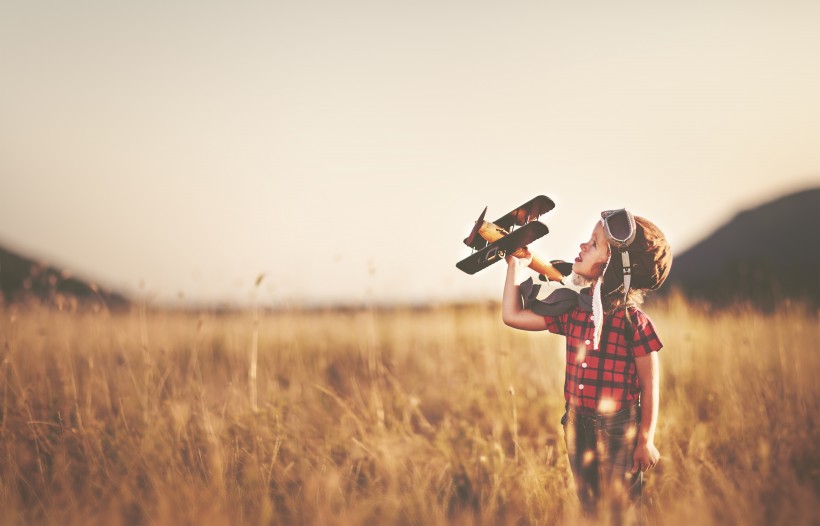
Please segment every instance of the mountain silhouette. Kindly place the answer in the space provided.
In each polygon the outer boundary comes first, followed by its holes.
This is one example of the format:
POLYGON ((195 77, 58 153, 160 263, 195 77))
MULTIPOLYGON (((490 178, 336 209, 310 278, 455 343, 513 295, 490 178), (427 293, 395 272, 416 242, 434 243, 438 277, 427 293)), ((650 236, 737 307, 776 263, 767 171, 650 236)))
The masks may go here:
POLYGON ((729 222, 679 256, 675 257, 668 279, 669 285, 676 285, 689 295, 720 303, 735 301, 750 301, 759 305, 768 305, 785 298, 804 299, 815 305, 820 304, 820 215, 820 187, 791 194, 738 214, 729 222))
POLYGON ((123 295, 109 291, 96 285, 71 276, 67 271, 61 271, 51 266, 21 256, 0 246, 0 299, 4 303, 36 303, 66 310, 85 308, 97 309, 104 308, 115 310, 126 308, 130 303, 123 295))

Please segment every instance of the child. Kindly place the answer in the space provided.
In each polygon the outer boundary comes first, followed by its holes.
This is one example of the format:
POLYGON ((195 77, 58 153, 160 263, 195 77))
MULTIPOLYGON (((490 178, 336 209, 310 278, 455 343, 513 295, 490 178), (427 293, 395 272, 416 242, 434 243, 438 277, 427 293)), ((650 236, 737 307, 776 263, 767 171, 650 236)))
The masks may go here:
POLYGON ((624 210, 602 212, 602 218, 595 226, 590 239, 580 245, 581 250, 573 264, 570 279, 577 286, 587 286, 567 304, 566 298, 574 294, 568 289, 559 289, 544 301, 537 301, 531 279, 519 286, 519 269, 528 265, 531 258, 507 257, 508 269, 503 295, 502 314, 505 325, 524 330, 545 330, 566 336, 565 414, 562 421, 568 455, 578 495, 586 515, 595 516, 603 501, 606 510, 618 522, 630 498, 639 501, 643 472, 656 464, 660 458, 654 439, 658 410, 659 370, 657 352, 662 346, 651 321, 636 305, 641 302, 645 292, 659 288, 668 275, 673 257, 664 235, 655 225, 624 210))

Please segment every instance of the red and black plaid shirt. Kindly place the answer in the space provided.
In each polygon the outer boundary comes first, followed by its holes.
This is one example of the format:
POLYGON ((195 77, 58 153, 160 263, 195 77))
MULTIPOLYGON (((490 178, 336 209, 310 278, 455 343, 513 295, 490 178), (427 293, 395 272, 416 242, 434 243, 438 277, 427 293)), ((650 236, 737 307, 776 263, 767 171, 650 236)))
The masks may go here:
POLYGON ((608 413, 633 405, 639 401, 640 388, 635 359, 661 349, 662 345, 648 316, 636 308, 629 309, 632 326, 626 323, 625 310, 621 308, 610 315, 606 315, 601 334, 599 349, 594 349, 594 327, 592 314, 577 307, 559 316, 546 316, 547 328, 550 332, 566 336, 566 353, 565 400, 577 409, 608 413))

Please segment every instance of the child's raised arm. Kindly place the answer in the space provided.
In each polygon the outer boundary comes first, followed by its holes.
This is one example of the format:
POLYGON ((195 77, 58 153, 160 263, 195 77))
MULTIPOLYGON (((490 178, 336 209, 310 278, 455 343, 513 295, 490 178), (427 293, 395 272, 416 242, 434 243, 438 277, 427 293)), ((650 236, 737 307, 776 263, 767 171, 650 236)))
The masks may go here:
POLYGON ((536 314, 530 310, 523 309, 519 288, 519 273, 521 268, 526 268, 531 260, 532 256, 527 250, 528 258, 519 258, 509 255, 506 258, 508 265, 502 300, 502 318, 505 324, 511 327, 523 330, 537 331, 547 329, 547 323, 544 317, 536 314))

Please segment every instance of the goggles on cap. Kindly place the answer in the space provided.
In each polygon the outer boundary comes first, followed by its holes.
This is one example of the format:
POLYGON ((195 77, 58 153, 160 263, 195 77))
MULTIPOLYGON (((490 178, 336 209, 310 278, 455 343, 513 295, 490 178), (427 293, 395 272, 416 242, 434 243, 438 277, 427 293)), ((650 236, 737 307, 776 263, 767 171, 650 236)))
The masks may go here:
POLYGON ((609 244, 620 252, 621 256, 622 269, 624 278, 624 299, 626 303, 631 282, 631 276, 632 268, 630 264, 628 249, 629 245, 634 241, 636 234, 636 224, 633 215, 625 209, 612 210, 605 211, 601 213, 603 227, 605 236, 609 244))

